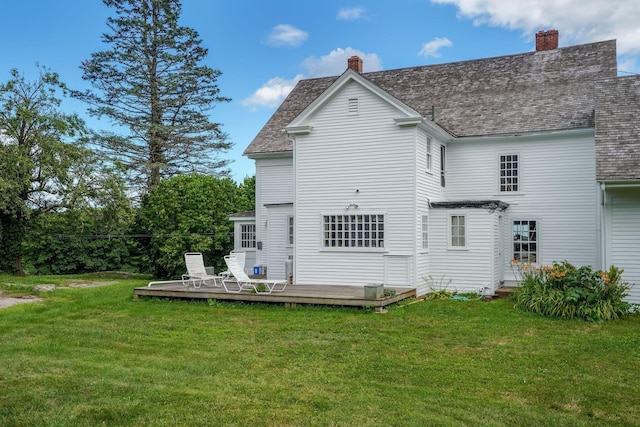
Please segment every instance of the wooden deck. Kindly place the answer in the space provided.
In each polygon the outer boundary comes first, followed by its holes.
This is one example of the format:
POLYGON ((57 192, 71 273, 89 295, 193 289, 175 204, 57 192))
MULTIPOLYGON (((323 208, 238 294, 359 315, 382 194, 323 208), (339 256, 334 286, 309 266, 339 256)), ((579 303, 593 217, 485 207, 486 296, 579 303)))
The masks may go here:
POLYGON ((142 296, 176 298, 228 301, 279 303, 288 307, 300 304, 339 306, 374 307, 377 312, 384 312, 384 307, 402 300, 416 296, 416 289, 403 287, 385 287, 385 289, 392 289, 396 291, 396 296, 372 299, 365 299, 363 286, 308 285, 288 285, 283 292, 274 292, 270 294, 258 294, 245 291, 238 293, 228 293, 221 287, 206 285, 199 288, 186 287, 180 281, 164 282, 134 289, 134 299, 142 296))

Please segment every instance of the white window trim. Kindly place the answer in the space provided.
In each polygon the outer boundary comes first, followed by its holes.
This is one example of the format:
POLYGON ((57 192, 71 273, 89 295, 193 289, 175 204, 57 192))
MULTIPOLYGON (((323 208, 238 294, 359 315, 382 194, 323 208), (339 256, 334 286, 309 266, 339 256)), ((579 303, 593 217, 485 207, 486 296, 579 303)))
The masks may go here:
POLYGON ((432 149, 433 151, 433 141, 431 137, 427 135, 426 146, 425 144, 426 154, 426 172, 428 173, 432 173, 433 154, 432 149))
POLYGON ((429 215, 426 213, 422 213, 420 220, 420 253, 429 253, 429 215), (425 242, 424 236, 425 232, 425 223, 424 221, 426 217, 426 233, 427 237, 426 242, 426 247, 425 242))
POLYGON ((442 188, 446 188, 446 184, 447 176, 446 172, 447 164, 447 148, 445 144, 440 144, 439 170, 440 186, 442 188))
POLYGON ((286 219, 286 231, 287 229, 286 238, 286 246, 289 247, 293 247, 295 243, 295 223, 294 216, 292 215, 288 215, 286 219), (293 220, 293 225, 292 223, 293 220))
POLYGON ((324 235, 324 216, 337 216, 356 215, 383 216, 383 245, 387 245, 387 213, 385 212, 358 211, 348 212, 343 211, 341 212, 329 212, 321 213, 319 217, 320 242, 320 252, 354 252, 369 253, 373 252, 375 253, 386 252, 386 246, 378 247, 360 247, 356 246, 342 247, 332 247, 324 245, 325 236, 324 235))
POLYGON ((502 152, 498 154, 497 159, 496 169, 497 183, 497 194, 502 195, 517 195, 521 194, 522 186, 522 154, 517 151, 511 151, 509 152, 502 152), (509 155, 518 157, 517 164, 517 181, 518 190, 501 190, 501 156, 509 156, 509 155))
POLYGON ((447 245, 447 249, 454 251, 461 251, 468 250, 468 230, 469 226, 468 221, 468 215, 465 213, 450 213, 448 216, 447 230, 448 228, 447 237, 448 238, 447 245), (456 246, 452 245, 452 226, 452 217, 464 217, 464 238, 465 246, 456 246))
MULTIPOLYGON (((239 249, 249 251, 256 251, 257 238, 256 234, 257 230, 256 224, 252 222, 247 222, 245 223, 239 223, 239 249), (244 244, 245 241, 244 236, 243 227, 247 226, 253 226, 253 246, 249 246, 245 247, 244 244)), ((248 240, 249 242, 252 240, 248 240)))
MULTIPOLYGON (((540 265, 541 253, 541 222, 539 218, 535 217, 520 217, 518 218, 511 218, 510 223, 510 237, 509 242, 511 259, 515 259, 514 246, 515 241, 513 234, 514 233, 513 226, 515 221, 525 221, 529 222, 536 221, 536 252, 535 250, 536 258, 536 262, 530 262, 526 261, 525 264, 536 265, 540 265)), ((518 260, 518 262, 523 262, 522 260, 518 260)))

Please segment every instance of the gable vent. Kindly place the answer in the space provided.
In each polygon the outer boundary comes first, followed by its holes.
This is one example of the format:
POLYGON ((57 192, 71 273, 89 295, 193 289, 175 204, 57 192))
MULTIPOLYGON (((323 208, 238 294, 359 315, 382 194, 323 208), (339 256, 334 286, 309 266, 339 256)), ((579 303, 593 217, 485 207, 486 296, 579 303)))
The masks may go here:
POLYGON ((349 98, 348 103, 348 110, 349 114, 357 114, 359 110, 359 99, 357 98, 349 98))

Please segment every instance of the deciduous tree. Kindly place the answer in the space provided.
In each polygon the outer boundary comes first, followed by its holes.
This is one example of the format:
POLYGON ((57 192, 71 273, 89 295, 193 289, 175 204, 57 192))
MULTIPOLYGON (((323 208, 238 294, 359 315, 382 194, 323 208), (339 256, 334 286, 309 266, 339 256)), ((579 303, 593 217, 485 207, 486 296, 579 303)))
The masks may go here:
POLYGON ((17 69, 11 70, 11 79, 0 86, 0 228, 2 232, 0 238, 0 269, 24 274, 22 263, 26 228, 34 215, 70 208, 81 202, 86 194, 97 190, 96 183, 105 177, 96 173, 97 159, 93 159, 93 153, 85 147, 85 123, 75 114, 65 114, 60 111, 60 97, 68 94, 68 90, 57 74, 41 66, 38 79, 30 83, 17 69))
POLYGON ((224 267, 223 257, 233 249, 233 225, 227 216, 237 211, 236 199, 239 191, 235 183, 229 178, 220 178, 203 175, 192 174, 175 177, 161 181, 160 185, 144 198, 140 210, 140 233, 146 233, 153 236, 145 245, 157 277, 178 278, 184 271, 184 253, 190 251, 202 252, 209 265, 215 266, 217 272, 224 267))

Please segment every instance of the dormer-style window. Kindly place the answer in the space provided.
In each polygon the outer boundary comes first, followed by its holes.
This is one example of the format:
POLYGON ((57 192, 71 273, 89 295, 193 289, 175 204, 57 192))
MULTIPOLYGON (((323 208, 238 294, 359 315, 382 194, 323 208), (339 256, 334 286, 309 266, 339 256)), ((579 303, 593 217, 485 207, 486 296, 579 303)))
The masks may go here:
POLYGON ((359 111, 359 99, 357 98, 349 98, 348 101, 348 111, 349 115, 357 115, 359 111))

